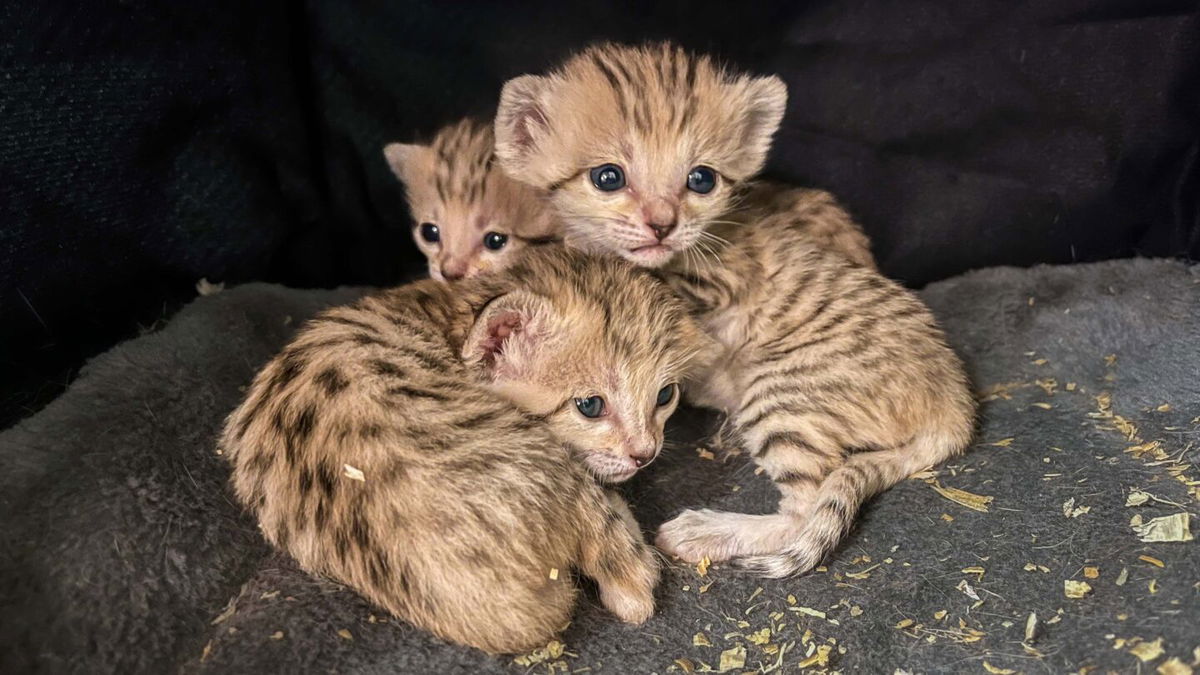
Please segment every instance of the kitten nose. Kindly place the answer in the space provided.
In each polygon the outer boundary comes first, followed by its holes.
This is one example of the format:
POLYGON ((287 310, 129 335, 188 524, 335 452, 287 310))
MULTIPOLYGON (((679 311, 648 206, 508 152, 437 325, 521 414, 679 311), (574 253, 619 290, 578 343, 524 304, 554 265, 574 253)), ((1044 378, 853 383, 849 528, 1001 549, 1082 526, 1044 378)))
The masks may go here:
POLYGON ((657 455, 657 450, 654 448, 648 448, 637 452, 631 452, 630 456, 637 468, 641 468, 653 462, 657 455))
POLYGON ((660 242, 666 238, 675 227, 675 222, 663 224, 649 223, 648 225, 660 242))
POLYGON ((449 262, 442 265, 440 269, 443 277, 447 280, 452 281, 461 279, 467 276, 468 268, 466 264, 459 262, 449 262))

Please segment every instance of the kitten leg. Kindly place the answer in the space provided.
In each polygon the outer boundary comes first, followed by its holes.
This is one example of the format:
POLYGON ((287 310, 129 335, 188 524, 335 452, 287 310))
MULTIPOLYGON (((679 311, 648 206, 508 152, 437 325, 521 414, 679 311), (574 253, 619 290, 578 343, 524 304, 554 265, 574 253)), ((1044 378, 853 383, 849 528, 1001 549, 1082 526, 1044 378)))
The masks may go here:
POLYGON ((863 452, 851 456, 821 483, 811 514, 801 531, 777 551, 767 555, 747 556, 736 561, 737 565, 769 577, 780 578, 809 571, 833 551, 853 527, 856 516, 864 502, 916 472, 940 462, 962 449, 963 441, 955 434, 938 433, 922 435, 910 442, 892 449, 863 452))
POLYGON ((623 499, 615 492, 608 491, 582 514, 585 523, 593 524, 594 530, 586 535, 582 544, 582 555, 579 563, 580 571, 598 582, 602 604, 621 620, 628 623, 641 624, 652 616, 655 605, 653 593, 658 582, 660 573, 658 560, 654 552, 643 540, 640 528, 623 499))
MULTIPOLYGON (((820 420, 811 415, 789 420, 786 431, 769 424, 750 424, 742 432, 752 455, 782 492, 778 513, 768 515, 753 515, 703 510, 686 511, 660 527, 655 543, 664 551, 690 562, 696 562, 707 556, 712 561, 771 554, 782 550, 802 532, 823 479, 842 462, 842 453, 836 442, 821 432, 820 420)), ((744 414, 737 417, 740 423, 744 414)))
POLYGON ((794 515, 781 513, 758 515, 700 509, 685 511, 661 526, 654 543, 664 552, 691 563, 697 563, 706 557, 711 561, 722 561, 750 555, 764 555, 779 550, 780 542, 789 541, 801 528, 794 515))

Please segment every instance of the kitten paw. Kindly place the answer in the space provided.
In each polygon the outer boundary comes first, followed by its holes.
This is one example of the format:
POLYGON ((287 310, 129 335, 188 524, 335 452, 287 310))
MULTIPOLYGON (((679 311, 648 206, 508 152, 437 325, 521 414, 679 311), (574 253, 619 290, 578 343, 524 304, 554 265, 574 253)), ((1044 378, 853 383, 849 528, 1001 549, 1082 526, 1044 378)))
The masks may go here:
POLYGON ((600 598, 603 605, 619 619, 624 622, 637 625, 645 622, 654 614, 655 604, 652 588, 633 590, 627 589, 619 589, 612 587, 600 587, 600 598))
POLYGON ((730 518, 741 515, 704 509, 685 511, 678 516, 660 526, 655 542, 658 547, 665 552, 691 563, 697 563, 706 557, 712 562, 727 560, 736 554, 737 541, 735 533, 730 531, 730 518))

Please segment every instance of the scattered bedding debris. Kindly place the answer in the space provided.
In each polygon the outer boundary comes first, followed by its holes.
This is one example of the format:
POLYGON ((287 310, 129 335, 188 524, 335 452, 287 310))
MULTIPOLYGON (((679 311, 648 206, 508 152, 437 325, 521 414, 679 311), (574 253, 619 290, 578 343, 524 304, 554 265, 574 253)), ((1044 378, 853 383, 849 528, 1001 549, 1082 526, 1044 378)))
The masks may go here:
POLYGON ((935 480, 930 484, 932 488, 944 497, 954 502, 973 510, 985 513, 989 511, 989 506, 994 498, 991 496, 985 496, 972 493, 952 487, 945 487, 935 480))
POLYGON ((734 647, 721 652, 719 664, 719 672, 727 672, 735 669, 744 667, 746 658, 746 648, 740 644, 734 647))
POLYGON ((343 475, 347 478, 361 482, 365 482, 365 475, 363 471, 349 464, 343 464, 343 475))
POLYGON ((1079 516, 1090 512, 1091 506, 1075 506, 1075 498, 1073 497, 1062 504, 1062 511, 1065 517, 1070 518, 1078 518, 1079 516))
POLYGON ((1092 592, 1092 586, 1085 581, 1071 580, 1064 580, 1064 592, 1066 597, 1074 599, 1082 598, 1092 592))
POLYGON ((1183 542, 1192 541, 1194 537, 1190 530, 1190 515, 1187 511, 1156 518, 1143 522, 1140 516, 1135 516, 1130 524, 1135 533, 1142 542, 1183 542))

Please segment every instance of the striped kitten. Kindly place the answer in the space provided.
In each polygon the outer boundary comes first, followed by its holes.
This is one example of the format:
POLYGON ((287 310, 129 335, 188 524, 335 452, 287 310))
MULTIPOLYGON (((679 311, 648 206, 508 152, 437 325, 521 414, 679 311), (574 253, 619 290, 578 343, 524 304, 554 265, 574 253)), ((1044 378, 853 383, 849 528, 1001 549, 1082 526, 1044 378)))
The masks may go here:
POLYGON ((785 109, 786 88, 777 77, 752 77, 720 70, 708 57, 690 55, 670 45, 627 47, 608 44, 587 49, 547 76, 523 76, 506 83, 496 121, 497 156, 505 172, 547 191, 563 216, 567 245, 616 253, 641 265, 659 267, 723 348, 712 369, 688 389, 693 401, 724 410, 749 450, 783 493, 778 512, 769 516, 689 510, 660 527, 658 546, 687 560, 732 560, 770 576, 786 576, 816 567, 846 534, 864 501, 916 471, 958 454, 971 438, 974 406, 963 369, 928 310, 913 294, 877 273, 869 262, 861 232, 827 192, 791 190, 772 211, 770 198, 759 198, 748 219, 727 216, 745 196, 745 183, 762 168, 785 109))
POLYGON ((391 143, 384 147, 384 155, 395 176, 404 184, 414 224, 413 237, 418 247, 427 258, 430 276, 439 280, 452 280, 506 267, 528 246, 554 239, 559 235, 559 223, 539 192, 527 185, 509 179, 492 165, 494 143, 491 124, 465 119, 440 130, 430 145, 391 143))
POLYGON ((659 564, 624 502, 595 481, 622 482, 655 458, 662 444, 664 423, 678 403, 677 383, 706 340, 671 290, 649 274, 613 258, 592 258, 557 247, 528 254, 509 272, 449 284, 425 281, 381 293, 319 315, 255 378, 242 405, 229 417, 219 446, 232 465, 235 493, 257 519, 266 538, 295 557, 306 570, 342 581, 381 607, 445 639, 496 653, 523 651, 546 643, 569 622, 577 591, 569 573, 573 567, 598 581, 601 602, 624 622, 641 623, 652 615, 659 564))

